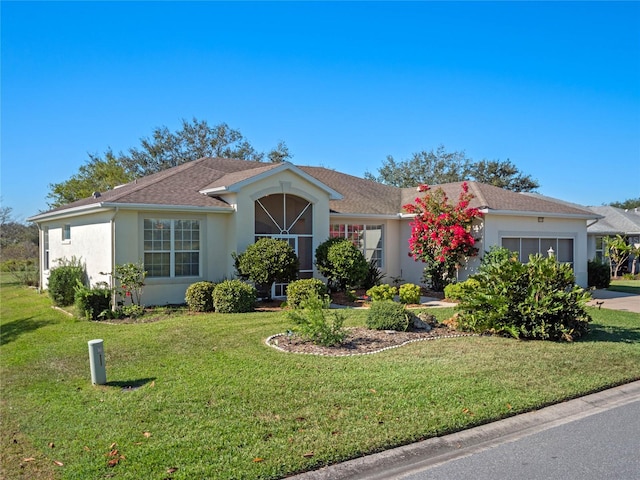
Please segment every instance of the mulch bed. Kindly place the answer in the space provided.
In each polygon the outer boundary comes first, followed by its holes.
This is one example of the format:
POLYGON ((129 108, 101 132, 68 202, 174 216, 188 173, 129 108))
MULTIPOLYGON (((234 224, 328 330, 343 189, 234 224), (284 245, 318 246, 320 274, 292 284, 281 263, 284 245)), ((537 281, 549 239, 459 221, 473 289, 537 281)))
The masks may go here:
POLYGON ((445 326, 438 326, 429 331, 408 331, 404 332, 372 330, 364 327, 349 328, 345 342, 338 346, 332 347, 326 347, 314 344, 296 335, 279 334, 268 338, 266 344, 285 352, 332 356, 346 356, 378 353, 393 348, 399 347, 413 342, 470 335, 451 330, 445 326))

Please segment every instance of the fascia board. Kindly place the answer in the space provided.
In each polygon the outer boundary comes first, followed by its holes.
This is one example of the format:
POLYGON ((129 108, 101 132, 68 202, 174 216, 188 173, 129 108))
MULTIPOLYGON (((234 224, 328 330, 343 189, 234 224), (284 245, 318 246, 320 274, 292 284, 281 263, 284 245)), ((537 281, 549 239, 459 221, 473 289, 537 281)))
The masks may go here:
POLYGON ((105 203, 94 204, 62 210, 54 212, 36 215, 27 219, 30 222, 38 222, 49 221, 64 218, 69 218, 88 214, 117 209, 122 210, 152 210, 171 211, 194 212, 200 212, 233 213, 235 210, 231 207, 203 207, 183 205, 169 205, 133 203, 124 204, 120 203, 104 202, 105 203))

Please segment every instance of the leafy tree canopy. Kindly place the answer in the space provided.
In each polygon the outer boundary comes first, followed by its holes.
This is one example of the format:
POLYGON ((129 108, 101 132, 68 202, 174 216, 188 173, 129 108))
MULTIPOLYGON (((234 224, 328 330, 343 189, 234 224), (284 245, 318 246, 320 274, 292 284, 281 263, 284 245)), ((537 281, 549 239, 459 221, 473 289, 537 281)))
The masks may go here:
POLYGON ((632 198, 621 202, 612 202, 608 205, 618 208, 626 210, 632 210, 636 208, 640 208, 640 197, 636 198, 632 198))
POLYGON ((137 178, 158 172, 191 161, 206 157, 219 157, 258 161, 282 162, 292 157, 285 143, 281 141, 274 149, 267 154, 257 151, 239 131, 231 128, 225 122, 211 127, 206 121, 193 118, 192 121, 182 120, 181 128, 173 132, 165 126, 155 128, 150 137, 141 137, 140 146, 130 148, 128 152, 115 154, 110 149, 102 156, 89 154, 89 162, 80 167, 79 171, 66 181, 50 185, 51 192, 47 195, 50 207, 57 207, 91 195, 95 191, 104 191, 137 178))
POLYGON ((435 150, 415 152, 409 160, 397 161, 390 155, 378 170, 378 177, 366 171, 365 178, 387 184, 403 188, 424 185, 437 185, 447 183, 473 180, 519 192, 535 190, 540 185, 528 175, 522 174, 510 160, 503 161, 497 160, 483 160, 476 162, 467 157, 464 151, 448 152, 442 144, 435 150))

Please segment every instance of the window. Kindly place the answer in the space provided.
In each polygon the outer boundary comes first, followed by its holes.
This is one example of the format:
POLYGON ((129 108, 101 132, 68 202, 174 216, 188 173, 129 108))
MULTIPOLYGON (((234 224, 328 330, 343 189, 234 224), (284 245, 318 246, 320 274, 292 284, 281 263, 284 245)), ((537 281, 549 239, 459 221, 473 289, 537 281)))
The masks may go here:
POLYGON ((200 258, 199 254, 200 234, 200 222, 196 220, 144 219, 143 225, 144 247, 144 263, 148 277, 176 277, 199 276, 200 258))
POLYGON ((374 260, 379 268, 383 268, 384 264, 383 245, 383 225, 353 224, 331 224, 329 236, 333 238, 336 237, 349 239, 352 243, 362 251, 367 261, 374 260))
POLYGON ((71 237, 71 226, 70 224, 66 224, 63 226, 62 233, 62 240, 65 241, 70 241, 71 237))
POLYGON ((44 255, 43 262, 44 270, 49 270, 49 227, 44 227, 43 232, 43 251, 44 255))
POLYGON ((543 256, 549 256, 549 249, 553 249, 553 253, 559 262, 564 263, 568 263, 573 266, 574 258, 574 241, 570 238, 548 238, 526 237, 522 238, 514 237, 504 237, 502 240, 502 246, 514 252, 519 252, 519 260, 524 263, 527 263, 530 255, 540 254, 543 256))
POLYGON ((596 236, 595 239, 595 259, 601 262, 602 262, 606 261, 604 253, 605 249, 604 240, 605 237, 601 236, 596 236))

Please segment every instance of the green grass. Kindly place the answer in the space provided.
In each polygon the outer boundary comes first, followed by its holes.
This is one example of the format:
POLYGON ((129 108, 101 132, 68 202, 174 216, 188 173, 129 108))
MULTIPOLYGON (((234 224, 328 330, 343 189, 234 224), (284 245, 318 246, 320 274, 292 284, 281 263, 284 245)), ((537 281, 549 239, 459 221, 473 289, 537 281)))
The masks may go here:
POLYGON ((637 294, 640 295, 640 280, 612 280, 610 286, 607 290, 617 291, 627 293, 637 294))
MULTIPOLYGON (((289 354, 265 346, 264 338, 289 328, 281 312, 234 315, 205 314, 173 316, 154 323, 110 325, 77 320, 51 308, 47 297, 15 285, 3 285, 0 339, 1 423, 0 464, 5 478, 125 479, 156 478, 268 479, 277 478, 437 435, 460 430, 640 378, 640 314, 593 309, 593 334, 576 343, 525 342, 495 337, 469 337, 420 342, 374 355, 336 358, 289 354), (87 341, 104 338, 108 385, 91 386, 87 341), (111 468, 107 461, 125 456, 111 468), (115 448, 119 457, 106 456, 115 448)), ((363 325, 366 311, 349 310, 348 325, 363 325)), ((454 313, 452 309, 434 309, 441 320, 454 313)))

